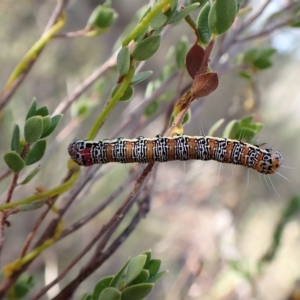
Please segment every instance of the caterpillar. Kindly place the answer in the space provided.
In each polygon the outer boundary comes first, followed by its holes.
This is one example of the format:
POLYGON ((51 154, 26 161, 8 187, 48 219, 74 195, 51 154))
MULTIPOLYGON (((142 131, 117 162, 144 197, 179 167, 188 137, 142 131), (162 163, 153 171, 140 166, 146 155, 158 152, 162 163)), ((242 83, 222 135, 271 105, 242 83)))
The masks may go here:
POLYGON ((257 145, 253 145, 242 141, 208 136, 198 136, 176 135, 172 137, 158 135, 154 138, 146 138, 141 136, 137 138, 131 139, 117 138, 117 139, 97 141, 81 140, 76 141, 70 144, 68 148, 69 155, 78 165, 85 166, 90 166, 96 164, 113 162, 126 163, 143 163, 164 162, 178 160, 182 161, 191 160, 213 160, 224 163, 228 163, 246 166, 264 174, 274 174, 281 165, 282 156, 280 152, 269 149, 264 149, 257 145))

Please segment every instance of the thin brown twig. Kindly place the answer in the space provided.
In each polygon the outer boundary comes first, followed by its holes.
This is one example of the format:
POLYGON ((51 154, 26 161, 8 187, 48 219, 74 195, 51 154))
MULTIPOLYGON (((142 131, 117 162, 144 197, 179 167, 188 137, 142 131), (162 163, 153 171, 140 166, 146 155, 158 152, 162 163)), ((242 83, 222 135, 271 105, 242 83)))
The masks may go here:
MULTIPOLYGON (((70 299, 76 288, 80 283, 97 269, 111 256, 134 230, 139 222, 145 215, 147 212, 147 208, 145 212, 144 210, 145 206, 141 206, 137 213, 135 215, 130 223, 124 230, 115 240, 109 247, 109 248, 98 257, 96 264, 92 264, 86 268, 82 270, 74 280, 68 285, 54 298, 51 300, 63 300, 70 299)), ((39 299, 37 298, 32 300, 39 299)))
POLYGON ((57 1, 56 7, 54 9, 52 13, 44 30, 43 34, 44 34, 56 23, 64 9, 66 8, 70 0, 59 0, 61 1, 57 1))
MULTIPOLYGON (((7 216, 6 212, 4 210, 1 214, 0 227, 0 253, 1 253, 4 241, 4 233, 7 216)), ((17 184, 19 173, 13 173, 13 177, 7 193, 7 197, 6 198, 5 203, 9 203, 12 197, 13 193, 14 190, 17 184)))
POLYGON ((257 38, 260 38, 272 33, 276 30, 287 25, 291 24, 296 21, 298 20, 296 19, 290 19, 277 24, 269 28, 264 30, 257 33, 244 38, 239 39, 235 39, 234 38, 233 43, 242 43, 250 41, 257 38))
POLYGON ((26 253, 31 243, 34 236, 42 222, 44 220, 48 213, 51 209, 52 205, 48 205, 47 209, 41 214, 35 223, 32 230, 31 231, 27 236, 24 243, 19 255, 20 258, 24 256, 25 256, 26 253))
POLYGON ((60 33, 55 35, 54 38, 74 38, 84 36, 89 30, 88 28, 84 28, 82 29, 77 31, 64 33, 60 33))
POLYGON ((2 170, 0 174, 0 181, 4 179, 9 175, 10 175, 12 171, 8 168, 3 170, 2 170))
POLYGON ((121 123, 110 135, 111 138, 115 137, 120 134, 121 131, 125 129, 128 125, 132 124, 133 121, 137 112, 139 112, 144 108, 151 102, 156 99, 165 92, 167 86, 178 74, 178 72, 173 72, 166 80, 162 82, 162 83, 150 96, 146 98, 136 107, 130 112, 128 114, 124 116, 124 122, 121 123))
MULTIPOLYGON (((4 278, 0 284, 0 299, 2 299, 6 294, 9 289, 23 272, 24 272, 35 258, 32 259, 32 260, 25 264, 19 269, 13 273, 10 277, 6 278, 4 278)), ((73 172, 69 171, 65 177, 62 181, 62 182, 66 182, 73 174, 73 172)), ((58 197, 59 196, 52 197, 53 205, 54 203, 58 197)), ((43 243, 45 241, 43 240, 42 239, 40 244, 36 243, 36 247, 43 243)))
POLYGON ((59 239, 61 239, 67 236, 75 231, 84 225, 97 215, 116 199, 128 186, 133 180, 137 179, 138 175, 138 171, 131 176, 120 186, 104 201, 92 211, 72 224, 68 228, 64 229, 59 239))
POLYGON ((237 33, 240 33, 250 26, 253 22, 259 18, 263 12, 267 7, 270 4, 271 0, 266 0, 264 4, 262 6, 257 12, 256 14, 255 14, 242 24, 242 25, 237 31, 237 33))
MULTIPOLYGON (((23 81, 27 76, 34 64, 38 59, 43 50, 43 48, 38 52, 36 53, 34 59, 33 59, 28 63, 26 68, 11 85, 9 89, 3 91, 0 96, 0 110, 4 109, 3 108, 9 101, 12 96, 16 91, 23 81)), ((47 25, 43 33, 44 34, 56 23, 61 13, 66 6, 68 4, 69 0, 60 0, 62 1, 57 1, 57 4, 54 10, 52 15, 49 20, 47 25)))
MULTIPOLYGON (((133 189, 123 203, 109 221, 107 222, 87 245, 63 271, 56 279, 42 289, 32 300, 37 300, 43 295, 55 284, 60 281, 79 260, 88 252, 97 241, 101 240, 93 256, 94 257, 99 255, 100 248, 103 248, 106 244, 111 235, 127 213, 133 204, 136 198, 137 194, 140 190, 148 176, 154 166, 153 162, 152 164, 147 164, 147 166, 137 180, 135 185, 133 189)), ((94 264, 93 258, 92 258, 88 264, 88 267, 91 263, 95 269, 99 267, 94 264)), ((57 298, 60 299, 68 299, 66 298, 57 298)))
POLYGON ((13 178, 10 185, 8 190, 7 195, 5 202, 5 203, 9 203, 12 197, 13 193, 14 190, 17 185, 17 181, 19 176, 19 173, 13 173, 13 178))
POLYGON ((73 92, 61 101, 61 102, 55 110, 53 114, 54 115, 63 113, 69 108, 72 103, 76 100, 90 87, 91 87, 94 82, 110 68, 111 68, 116 65, 117 51, 111 56, 111 57, 107 59, 105 63, 103 64, 97 69, 88 77, 72 91, 73 92))

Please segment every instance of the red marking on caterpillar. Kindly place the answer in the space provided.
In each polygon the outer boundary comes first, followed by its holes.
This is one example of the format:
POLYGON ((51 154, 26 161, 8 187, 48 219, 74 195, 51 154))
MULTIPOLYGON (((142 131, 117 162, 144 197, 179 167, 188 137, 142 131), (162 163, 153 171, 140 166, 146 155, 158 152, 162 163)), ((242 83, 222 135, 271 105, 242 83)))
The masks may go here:
POLYGON ((242 141, 206 136, 195 136, 179 135, 171 137, 166 137, 159 135, 154 138, 148 138, 140 137, 132 139, 117 138, 119 139, 97 141, 79 140, 69 145, 68 150, 70 156, 76 163, 82 166, 89 166, 96 164, 113 162, 126 163, 143 163, 164 162, 178 160, 184 161, 189 160, 214 160, 224 163, 228 163, 246 166, 264 174, 275 174, 281 163, 282 157, 281 152, 270 149, 264 149, 259 146, 253 145, 242 141))

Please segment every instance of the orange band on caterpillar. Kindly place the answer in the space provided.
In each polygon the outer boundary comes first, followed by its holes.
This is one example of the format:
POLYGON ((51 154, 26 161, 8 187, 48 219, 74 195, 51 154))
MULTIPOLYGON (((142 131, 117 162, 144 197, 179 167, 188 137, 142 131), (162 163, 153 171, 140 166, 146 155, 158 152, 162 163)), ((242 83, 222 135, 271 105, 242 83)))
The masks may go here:
POLYGON ((69 145, 68 150, 70 156, 76 163, 82 166, 89 166, 96 164, 113 162, 126 163, 143 163, 164 162, 178 160, 184 161, 189 160, 214 160, 224 163, 228 163, 246 166, 264 174, 274 174, 280 166, 282 157, 280 152, 269 149, 264 149, 257 146, 240 141, 223 138, 218 138, 207 136, 193 136, 181 135, 169 137, 159 135, 154 138, 148 138, 140 137, 132 139, 117 138, 119 139, 97 141, 79 140, 69 145))

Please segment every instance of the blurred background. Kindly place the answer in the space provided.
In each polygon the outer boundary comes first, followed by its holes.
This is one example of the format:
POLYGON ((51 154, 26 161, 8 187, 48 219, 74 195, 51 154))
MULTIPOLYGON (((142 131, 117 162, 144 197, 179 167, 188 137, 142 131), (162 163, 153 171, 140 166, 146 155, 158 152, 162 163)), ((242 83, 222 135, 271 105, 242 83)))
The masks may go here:
MULTIPOLYGON (((169 274, 161 280, 147 299, 257 299, 276 300, 288 298, 300 276, 300 230, 299 213, 295 213, 284 228, 279 249, 275 256, 258 270, 259 261, 271 247, 275 229, 292 197, 299 195, 300 103, 299 77, 300 73, 300 29, 287 27, 276 30, 267 38, 254 40, 242 44, 235 53, 224 53, 218 62, 214 61, 217 54, 212 55, 212 62, 220 76, 219 88, 210 96, 193 103, 191 120, 185 127, 185 135, 205 135, 217 121, 224 117, 224 125, 214 134, 220 137, 228 121, 253 114, 256 121, 264 124, 263 130, 255 139, 255 144, 265 143, 283 154, 283 165, 278 174, 266 176, 240 166, 225 165, 212 161, 169 162, 157 166, 151 198, 151 209, 147 216, 111 258, 98 270, 80 285, 74 299, 78 299, 83 292, 92 290, 96 282, 102 277, 117 272, 127 259, 151 248, 154 257, 162 259, 162 270, 169 270, 169 274), (253 83, 238 76, 235 63, 240 52, 251 47, 273 47, 278 51, 272 58, 274 66, 257 74, 253 83)), ((52 113, 69 93, 97 68, 106 62, 119 45, 118 40, 125 27, 132 21, 136 11, 149 2, 129 0, 125 1, 112 1, 112 5, 119 14, 116 24, 104 35, 88 38, 55 38, 45 49, 34 67, 2 113, 0 121, 0 153, 8 152, 13 125, 17 122, 22 128, 26 112, 33 98, 37 98, 39 106, 47 105, 52 113)), ((34 193, 34 186, 54 187, 59 184, 66 169, 68 157, 66 146, 75 139, 81 139, 85 137, 99 114, 117 78, 116 69, 110 69, 66 112, 59 126, 49 139, 47 151, 39 175, 28 185, 16 190, 13 200, 17 200, 34 193), (74 122, 81 106, 90 108, 79 122, 74 122)), ((156 79, 167 62, 166 53, 185 36, 189 43, 195 42, 191 29, 184 21, 176 26, 169 28, 164 35, 160 49, 141 69, 155 72, 148 80, 136 86, 134 98, 129 102, 119 103, 98 134, 97 139, 111 137, 116 131, 118 136, 129 137, 140 136, 153 137, 163 130, 171 101, 162 101, 156 114, 148 118, 143 117, 143 111, 137 112, 129 126, 119 129, 122 123, 131 112, 135 112, 144 99, 148 82, 156 79)), ((0 60, 0 85, 2 89, 16 64, 40 36, 55 6, 55 1, 19 1, 1 0, 0 5, 0 39, 1 43, 0 60)), ((29 273, 36 275, 36 292, 45 284, 45 273, 53 279, 83 247, 116 210, 133 187, 130 183, 123 193, 102 213, 82 228, 50 248, 30 266, 29 273)), ((144 166, 109 164, 102 167, 93 181, 81 193, 65 217, 67 227, 103 201, 127 179, 133 170, 144 166)), ((24 213, 10 217, 11 227, 6 230, 5 242, 1 257, 1 266, 17 257, 26 236, 41 212, 37 211, 24 213)), ((74 1, 70 2, 67 11, 67 24, 63 32, 75 31, 84 27, 91 12, 101 1, 74 1)), ((287 2, 273 0, 251 30, 262 31, 266 17, 283 7, 287 2)), ((49 300, 74 277, 88 259, 89 255, 73 268, 59 286, 55 286, 48 294, 49 300)), ((183 78, 176 77, 167 87, 168 93, 176 90, 179 84, 191 82, 186 73, 183 78)), ((11 179, 7 178, 0 183, 2 201, 11 179)), ((0 161, 1 170, 5 168, 4 162, 0 161)))

